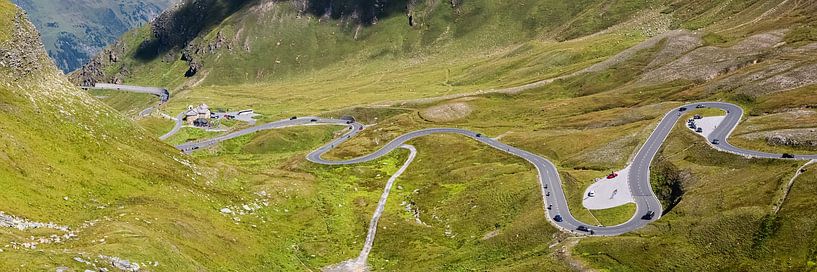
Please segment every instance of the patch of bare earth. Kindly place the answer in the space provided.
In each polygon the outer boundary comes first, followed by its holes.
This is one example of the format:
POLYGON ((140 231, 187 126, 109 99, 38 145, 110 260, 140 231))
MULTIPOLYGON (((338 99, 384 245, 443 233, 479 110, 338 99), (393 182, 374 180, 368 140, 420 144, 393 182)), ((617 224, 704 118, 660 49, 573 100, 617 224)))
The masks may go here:
POLYGON ((759 62, 782 42, 784 31, 775 31, 751 36, 730 47, 724 48, 713 46, 706 46, 695 49, 659 68, 648 71, 637 82, 643 84, 657 84, 679 80, 688 80, 696 82, 704 82, 759 62))
POLYGON ((472 113, 472 109, 467 103, 461 102, 456 102, 454 103, 444 104, 427 108, 420 112, 421 118, 434 122, 446 122, 458 120, 466 117, 472 113))
POLYGON ((339 264, 330 266, 322 269, 322 271, 327 272, 364 272, 369 271, 368 267, 366 266, 364 262, 359 262, 358 259, 350 259, 339 264))
POLYGON ((573 255, 573 248, 579 243, 582 238, 578 237, 570 237, 565 239, 561 240, 550 246, 556 248, 553 253, 555 257, 568 265, 572 270, 577 271, 598 271, 592 268, 587 265, 579 258, 573 255))

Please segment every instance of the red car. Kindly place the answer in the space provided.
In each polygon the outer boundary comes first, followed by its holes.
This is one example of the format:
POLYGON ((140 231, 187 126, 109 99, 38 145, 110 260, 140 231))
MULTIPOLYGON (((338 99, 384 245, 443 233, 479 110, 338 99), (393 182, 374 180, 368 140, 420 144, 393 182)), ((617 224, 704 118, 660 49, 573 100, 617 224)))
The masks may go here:
POLYGON ((608 178, 606 179, 612 179, 618 176, 618 174, 614 172, 612 173, 606 177, 608 178))

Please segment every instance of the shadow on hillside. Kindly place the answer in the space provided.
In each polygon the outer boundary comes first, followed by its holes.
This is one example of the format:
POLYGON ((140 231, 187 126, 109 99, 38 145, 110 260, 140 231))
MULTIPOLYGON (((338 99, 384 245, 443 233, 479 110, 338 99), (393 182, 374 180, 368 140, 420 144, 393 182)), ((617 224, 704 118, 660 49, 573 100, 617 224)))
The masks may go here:
POLYGON ((219 24, 225 19, 245 7, 257 3, 259 0, 185 0, 183 4, 178 8, 166 12, 156 18, 152 25, 153 37, 149 40, 143 41, 133 56, 139 60, 149 61, 157 58, 170 50, 183 48, 200 34, 219 24))
MULTIPOLYGON (((153 37, 149 40, 143 41, 134 54, 135 59, 146 61, 153 60, 171 50, 183 48, 200 34, 204 33, 241 9, 258 3, 260 0, 185 0, 182 6, 172 11, 165 12, 156 19, 152 25, 153 37)), ((318 17, 328 17, 334 19, 348 18, 356 21, 365 26, 373 25, 379 18, 384 18, 397 13, 403 13, 407 10, 408 0, 291 0, 292 4, 302 12, 311 14, 318 17)))

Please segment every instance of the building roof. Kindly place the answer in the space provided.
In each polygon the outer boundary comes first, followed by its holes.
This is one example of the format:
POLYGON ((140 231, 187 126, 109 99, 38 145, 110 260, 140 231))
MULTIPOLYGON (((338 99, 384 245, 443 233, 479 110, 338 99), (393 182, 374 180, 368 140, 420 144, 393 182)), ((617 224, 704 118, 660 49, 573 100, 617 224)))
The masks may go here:
POLYGON ((196 108, 196 111, 203 114, 208 113, 210 112, 209 107, 209 106, 205 104, 202 104, 196 108))

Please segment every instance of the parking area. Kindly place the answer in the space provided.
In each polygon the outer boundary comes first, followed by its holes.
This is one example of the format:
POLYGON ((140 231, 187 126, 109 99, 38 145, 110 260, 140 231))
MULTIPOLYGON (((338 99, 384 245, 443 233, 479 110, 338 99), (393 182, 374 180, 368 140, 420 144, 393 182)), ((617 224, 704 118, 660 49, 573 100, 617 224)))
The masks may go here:
POLYGON ((585 208, 593 210, 598 210, 611 208, 635 202, 633 198, 628 185, 629 167, 613 173, 616 174, 598 179, 585 190, 583 197, 582 203, 585 208))

